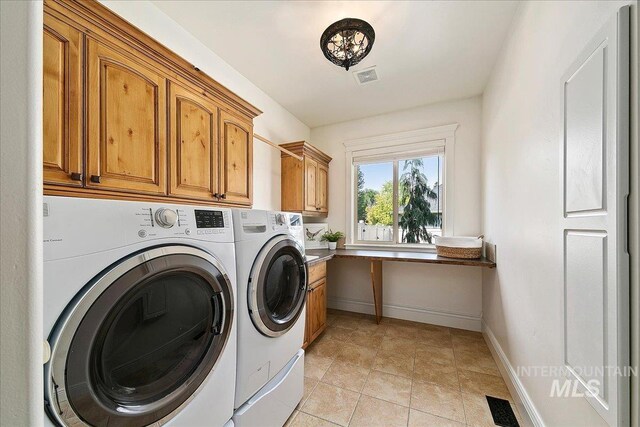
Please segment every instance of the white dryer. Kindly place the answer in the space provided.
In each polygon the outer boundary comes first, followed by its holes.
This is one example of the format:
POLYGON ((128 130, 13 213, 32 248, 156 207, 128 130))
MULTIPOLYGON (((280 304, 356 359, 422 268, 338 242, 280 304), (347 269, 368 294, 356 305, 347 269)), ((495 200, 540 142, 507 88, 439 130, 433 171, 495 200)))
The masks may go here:
POLYGON ((231 210, 222 208, 58 197, 44 197, 44 332, 52 352, 44 371, 45 410, 48 416, 47 422, 65 426, 88 425, 135 426, 166 424, 172 426, 222 426, 231 419, 234 407, 236 355, 235 257, 231 210))
POLYGON ((240 209, 233 211, 238 280, 238 358, 234 420, 235 426, 274 426, 283 425, 303 396, 304 370, 304 352, 301 348, 303 343, 305 324, 305 304, 307 289, 307 267, 305 257, 302 218, 300 214, 240 209))

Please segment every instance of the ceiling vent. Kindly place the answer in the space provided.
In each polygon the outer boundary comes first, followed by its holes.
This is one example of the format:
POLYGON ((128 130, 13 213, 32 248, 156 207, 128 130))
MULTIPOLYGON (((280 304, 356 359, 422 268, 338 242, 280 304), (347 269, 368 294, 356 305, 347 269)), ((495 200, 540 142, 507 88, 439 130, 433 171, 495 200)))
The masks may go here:
POLYGON ((354 77, 359 85, 363 85, 371 83, 379 80, 379 76, 378 72, 374 66, 362 70, 353 72, 354 77))

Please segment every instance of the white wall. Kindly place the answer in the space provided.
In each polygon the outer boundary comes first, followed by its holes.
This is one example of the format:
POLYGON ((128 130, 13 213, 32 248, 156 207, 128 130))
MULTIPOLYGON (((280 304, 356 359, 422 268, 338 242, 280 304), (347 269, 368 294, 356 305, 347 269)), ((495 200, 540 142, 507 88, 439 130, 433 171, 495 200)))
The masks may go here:
POLYGON ((0 242, 0 388, 0 426, 35 426, 43 424, 42 345, 42 139, 41 131, 42 113, 42 5, 36 2, 4 1, 0 3, 0 40, 2 56, 0 67, 0 131, 0 228, 2 235, 0 242))
MULTIPOLYGON (((329 210, 328 224, 335 230, 345 230, 345 150, 342 143, 347 140, 425 128, 455 123, 459 124, 455 137, 455 199, 454 222, 456 235, 476 235, 481 233, 481 199, 480 174, 481 98, 475 97, 467 99, 447 102, 311 129, 311 142, 334 158, 330 165, 329 210)), ((384 293, 384 315, 473 329, 480 328, 481 306, 481 270, 474 267, 458 267, 385 262, 383 267, 384 293)), ((330 306, 364 312, 373 312, 371 288, 367 261, 333 260, 329 273, 328 297, 330 306)))
MULTIPOLYGON (((104 0, 103 4, 140 29, 199 68, 205 73, 264 112, 254 120, 254 131, 276 143, 304 140, 308 140, 310 135, 309 128, 239 73, 202 43, 151 3, 147 1, 138 1, 132 2, 104 0)), ((253 172, 254 186, 254 209, 280 209, 280 152, 258 140, 254 140, 254 168, 253 172)))
MULTIPOLYGON (((483 132, 482 169, 484 196, 483 225, 485 236, 497 245, 497 270, 483 271, 483 321, 512 366, 562 366, 563 293, 560 215, 560 170, 561 76, 593 36, 624 2, 616 1, 602 2, 528 2, 522 4, 483 97, 483 132)), ((583 398, 550 398, 551 378, 521 377, 522 382, 541 421, 550 426, 602 425, 603 421, 583 398)))

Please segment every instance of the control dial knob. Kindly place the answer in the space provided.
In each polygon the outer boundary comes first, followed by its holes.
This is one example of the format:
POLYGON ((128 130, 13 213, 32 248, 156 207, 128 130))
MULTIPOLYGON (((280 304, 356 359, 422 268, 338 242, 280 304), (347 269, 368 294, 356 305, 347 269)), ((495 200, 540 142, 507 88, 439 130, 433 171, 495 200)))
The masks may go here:
POLYGON ((169 228, 173 227, 176 223, 178 219, 178 215, 176 211, 166 208, 159 208, 155 213, 155 217, 156 223, 160 226, 164 228, 169 228))
POLYGON ((284 214, 280 213, 279 213, 275 215, 276 224, 279 225, 285 225, 286 223, 286 218, 284 214))

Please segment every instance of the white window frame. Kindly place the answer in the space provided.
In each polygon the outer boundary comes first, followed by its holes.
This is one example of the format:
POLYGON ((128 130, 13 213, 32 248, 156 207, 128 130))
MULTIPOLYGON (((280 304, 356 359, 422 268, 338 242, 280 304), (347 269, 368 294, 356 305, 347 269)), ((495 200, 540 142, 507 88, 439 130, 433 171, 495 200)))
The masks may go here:
MULTIPOLYGON (((443 214, 442 221, 442 234, 448 236, 454 234, 454 197, 455 133, 458 123, 410 131, 350 140, 343 142, 345 148, 346 220, 346 246, 352 248, 392 248, 396 250, 417 250, 434 251, 434 245, 422 244, 407 244, 397 243, 397 219, 398 212, 397 201, 394 200, 394 240, 390 242, 368 242, 356 241, 355 236, 356 229, 355 225, 357 204, 355 161, 364 162, 378 158, 382 161, 386 160, 391 161, 395 158, 406 158, 413 155, 418 156, 439 149, 444 149, 443 175, 444 179, 444 191, 442 203, 443 214)), ((394 199, 397 194, 396 181, 394 178, 394 199)), ((398 172, 395 165, 393 172, 395 176, 398 172)))

